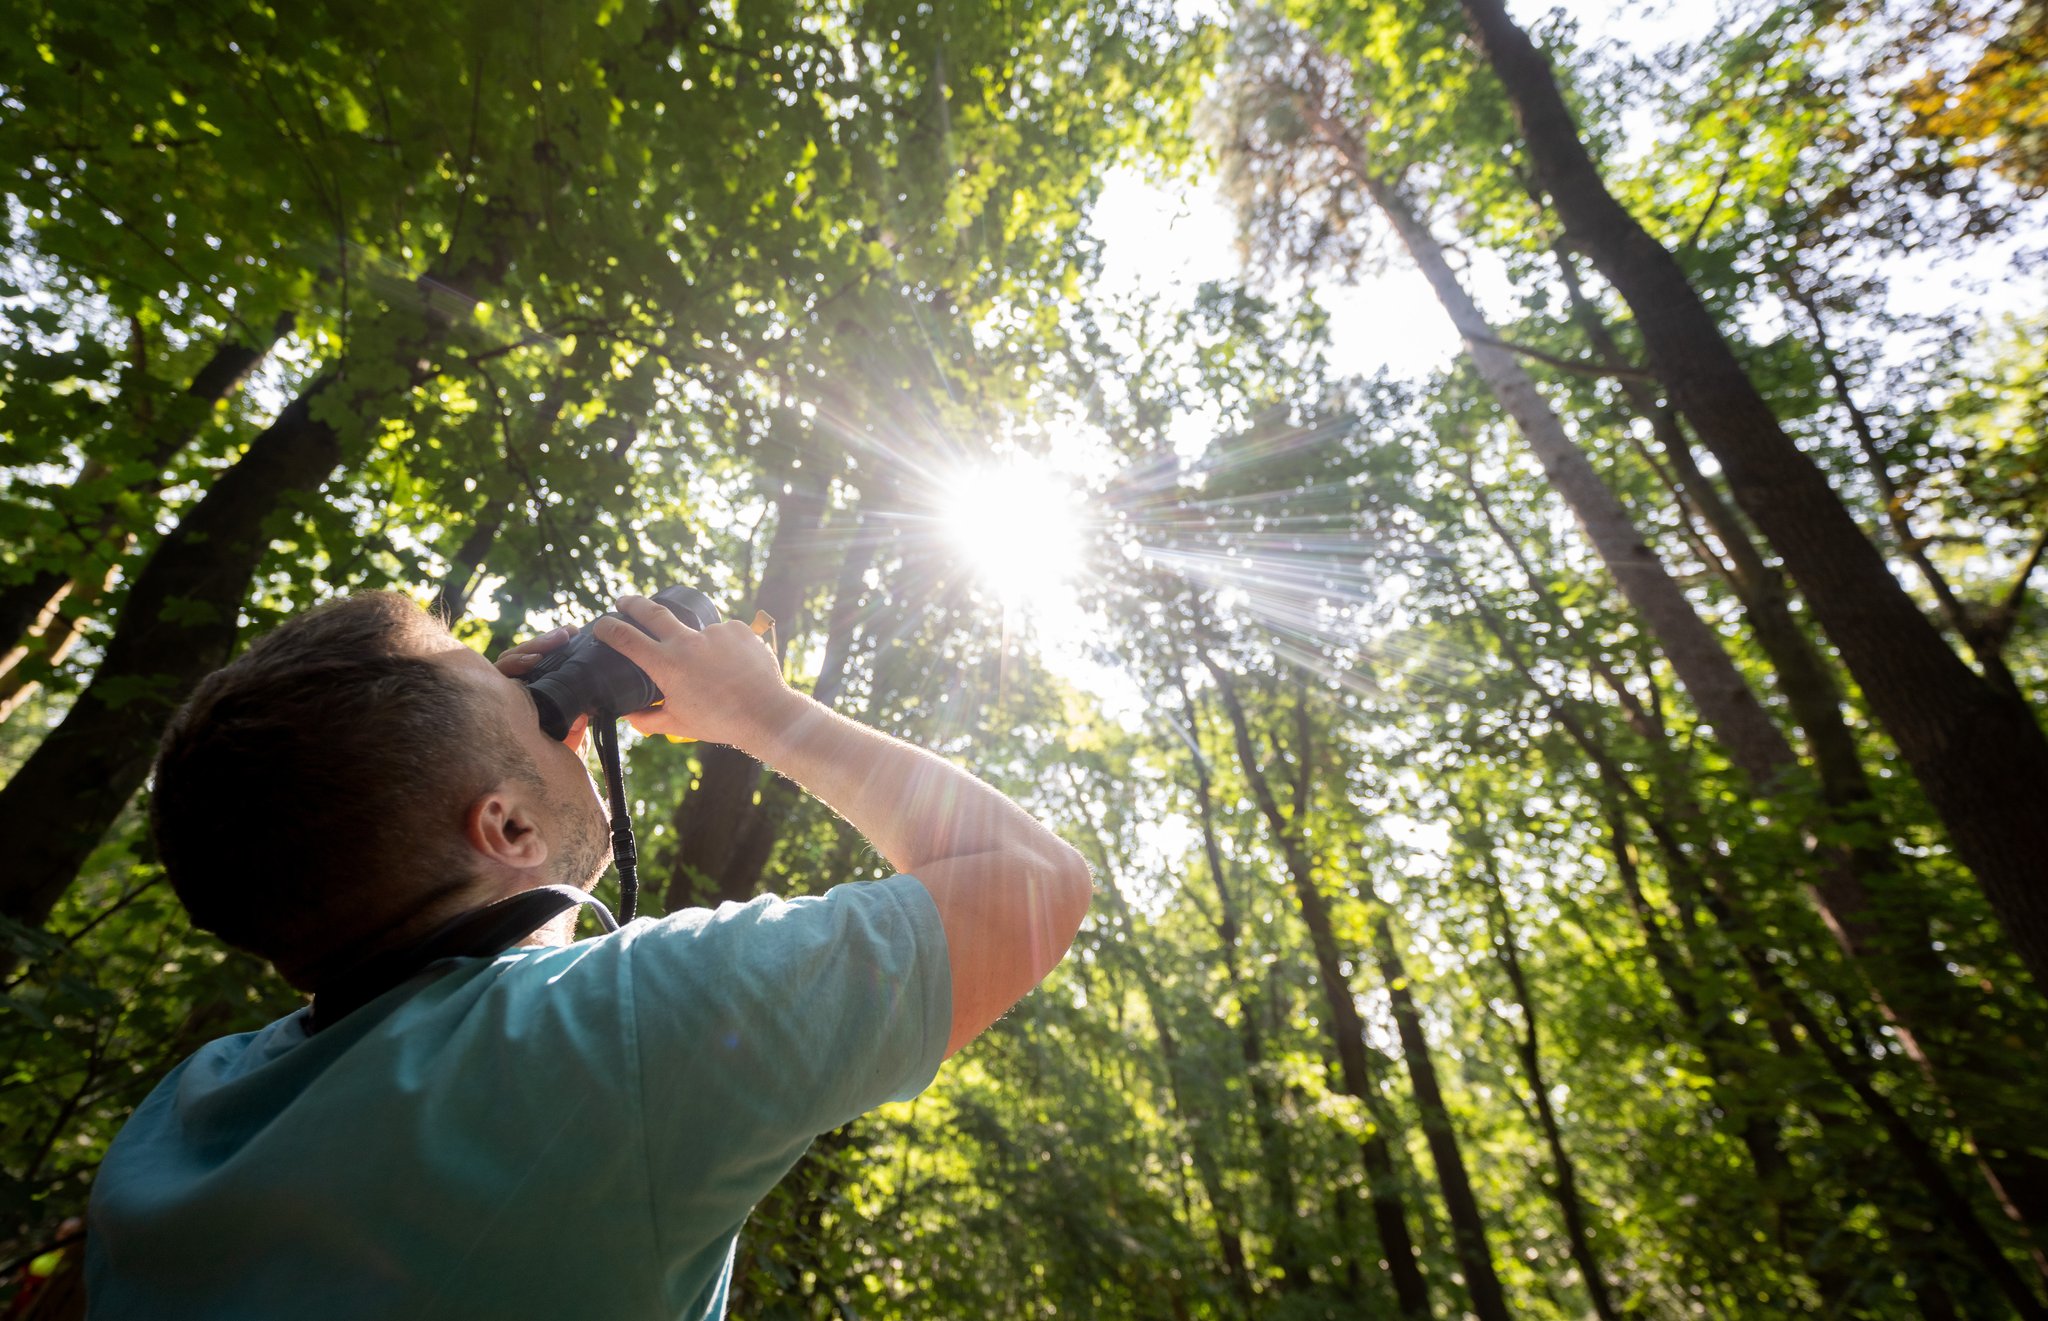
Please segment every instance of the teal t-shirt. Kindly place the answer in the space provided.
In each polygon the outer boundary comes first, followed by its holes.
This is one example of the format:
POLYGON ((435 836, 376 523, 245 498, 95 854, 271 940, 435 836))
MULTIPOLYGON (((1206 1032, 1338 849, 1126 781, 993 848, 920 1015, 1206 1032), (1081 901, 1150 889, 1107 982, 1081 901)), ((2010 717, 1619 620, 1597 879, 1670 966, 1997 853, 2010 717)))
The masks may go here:
POLYGON ((88 1290, 92 1318, 662 1318, 718 1318, 724 1310, 736 1237, 752 1206, 794 1165, 813 1138, 886 1101, 914 1097, 934 1078, 950 1031, 951 988, 945 936, 931 898, 915 878, 900 876, 785 902, 771 897, 640 921, 600 938, 441 964, 311 1037, 302 1012, 200 1049, 151 1093, 115 1141, 95 1181, 89 1215, 88 1290))

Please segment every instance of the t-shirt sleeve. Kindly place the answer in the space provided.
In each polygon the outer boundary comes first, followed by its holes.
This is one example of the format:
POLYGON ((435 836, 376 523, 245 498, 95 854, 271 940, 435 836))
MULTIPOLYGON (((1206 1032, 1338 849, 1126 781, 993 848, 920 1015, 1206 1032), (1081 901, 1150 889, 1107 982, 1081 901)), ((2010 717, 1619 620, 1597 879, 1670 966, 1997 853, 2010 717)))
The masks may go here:
POLYGON ((913 1098, 935 1077, 951 1028, 951 978, 944 932, 930 895, 915 878, 903 874, 883 881, 842 885, 821 896, 783 900, 769 896, 712 910, 691 910, 628 928, 634 1024, 651 1178, 684 1180, 718 1204, 740 1199, 740 1214, 768 1190, 811 1139, 886 1101, 913 1098))

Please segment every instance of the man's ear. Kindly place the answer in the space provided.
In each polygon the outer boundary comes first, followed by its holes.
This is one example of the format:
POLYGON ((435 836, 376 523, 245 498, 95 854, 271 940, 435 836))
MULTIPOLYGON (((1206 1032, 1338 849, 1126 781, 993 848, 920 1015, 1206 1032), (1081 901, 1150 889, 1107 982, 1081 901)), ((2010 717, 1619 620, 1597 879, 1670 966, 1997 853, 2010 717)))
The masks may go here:
POLYGON ((463 824, 465 840, 473 851, 488 860, 519 869, 537 868, 547 861, 549 849, 530 795, 513 786, 501 784, 475 799, 466 811, 463 824))

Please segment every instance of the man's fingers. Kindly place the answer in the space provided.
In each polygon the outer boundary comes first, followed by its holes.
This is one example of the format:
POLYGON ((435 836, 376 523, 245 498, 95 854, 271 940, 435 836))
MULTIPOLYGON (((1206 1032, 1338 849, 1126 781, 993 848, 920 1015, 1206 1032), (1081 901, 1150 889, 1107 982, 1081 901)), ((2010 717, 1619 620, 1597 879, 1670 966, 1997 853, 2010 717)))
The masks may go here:
POLYGON ((619 611, 639 623, 658 640, 667 641, 692 631, 664 606, 648 598, 636 595, 623 595, 616 600, 619 611))
POLYGON ((497 657, 495 664, 501 673, 516 677, 538 663, 543 656, 566 643, 574 631, 567 626, 562 626, 508 649, 497 657))
POLYGON ((593 634, 598 640, 611 647, 645 670, 658 649, 657 642, 622 618, 606 616, 596 621, 593 634))

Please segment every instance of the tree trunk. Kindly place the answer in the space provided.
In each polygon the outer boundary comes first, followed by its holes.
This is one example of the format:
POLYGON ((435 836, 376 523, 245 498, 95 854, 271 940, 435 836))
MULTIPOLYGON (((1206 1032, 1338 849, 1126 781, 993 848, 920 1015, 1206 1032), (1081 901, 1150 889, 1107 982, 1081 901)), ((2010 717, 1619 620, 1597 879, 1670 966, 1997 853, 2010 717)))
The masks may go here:
POLYGON ((2048 812, 2041 811, 2041 786, 2048 783, 2048 742, 2031 709, 1971 671, 1914 604, 1815 464, 1800 452, 1744 369, 1677 261, 1612 197, 1582 142, 1547 61, 1497 0, 1459 0, 1479 46, 1503 85, 1516 114, 1538 183, 1550 197, 1572 241, 1589 255, 1633 311, 1655 371, 1726 475, 1734 497, 1773 545, 1946 826, 1958 858, 1971 869, 2038 987, 2048 987, 2048 886, 2041 883, 2042 858, 2048 857, 2048 812))
MULTIPOLYGON (((1128 958, 1157 1034, 1168 1085, 1171 1114, 1181 1132, 1211 1209, 1223 1275, 1246 1315, 1251 1313, 1253 1297, 1242 1233, 1242 1210, 1224 1179, 1217 1155, 1222 1143, 1210 1132, 1213 1117, 1208 1107, 1191 1101, 1192 1082, 1179 1047, 1166 997, 1149 962, 1141 955, 1128 958)), ((1135 939, 1137 934, 1132 914, 1121 890, 1115 860, 1085 804, 1085 795, 1076 783, 1075 815, 1088 826, 1097 871, 1106 883, 1101 887, 1121 927, 1135 939)), ((1068 767, 1070 783, 1074 778, 1072 765, 1068 767)))
MULTIPOLYGON (((216 406, 233 392, 293 324, 288 314, 276 323, 270 341, 258 347, 229 342, 219 346, 177 402, 153 425, 135 464, 149 471, 149 483, 156 484, 169 461, 201 434, 216 406)), ((49 568, 22 582, 0 587, 0 654, 12 653, 55 598, 71 581, 70 573, 49 568)), ((119 512, 110 506, 102 510, 88 529, 81 530, 88 545, 100 545, 119 534, 119 512)), ((88 459, 79 481, 102 479, 111 471, 106 463, 88 459)))
POLYGON ((1509 1321, 1511 1315, 1493 1263, 1484 1223, 1459 1142, 1437 1075, 1433 1058, 1387 916, 1382 912, 1373 919, 1375 954, 1387 985, 1403 1055, 1453 1231, 1453 1240, 1475 1314, 1483 1321, 1509 1321))
MULTIPOLYGON (((319 412, 340 392, 346 416, 368 419, 396 398, 348 390, 344 364, 304 389, 209 488, 151 554, 130 588, 113 636, 89 687, 0 792, 0 837, 12 841, 11 867, 0 877, 0 915, 40 926, 104 834, 145 779, 163 724, 203 677, 229 660, 249 582, 269 545, 268 524, 292 499, 312 496, 342 460, 345 439, 319 412)), ((447 337, 448 325, 424 299, 417 312, 394 312, 394 324, 405 328, 393 353, 414 380, 426 371, 423 355, 447 337)), ((511 257, 501 249, 466 261, 459 270, 436 269, 433 284, 473 289, 500 278, 511 257)))
MULTIPOLYGON (((764 842, 761 833, 764 811, 771 811, 762 764, 738 750, 716 744, 701 747, 699 783, 682 799, 671 820, 677 837, 665 903, 670 912, 697 902, 742 901, 751 898, 774 842, 772 828, 764 842)), ((812 464, 788 472, 788 489, 776 499, 776 519, 759 585, 750 604, 778 620, 777 643, 786 650, 788 634, 816 577, 822 549, 821 536, 831 476, 815 458, 812 464)))
POLYGON ((1614 1303, 1606 1275, 1593 1245, 1590 1219, 1579 1191, 1576 1165, 1566 1147, 1541 1054, 1539 1012, 1518 951, 1518 934, 1490 857, 1482 855, 1479 862, 1487 877, 1489 912, 1499 927, 1493 934, 1496 953, 1522 1015, 1522 1028, 1516 1037, 1516 1050, 1530 1090, 1552 1166, 1554 1181, 1548 1186, 1558 1206, 1573 1260, 1579 1269, 1595 1313, 1603 1321, 1616 1321, 1621 1314, 1614 1303))
POLYGON ((332 427, 313 416, 313 406, 335 381, 328 375, 298 397, 158 545, 134 583, 103 661, 72 709, 0 791, 0 837, 11 841, 10 865, 0 883, 0 914, 39 926, 148 772, 158 733, 174 708, 206 674, 227 662, 243 597, 268 543, 264 526, 283 500, 316 490, 341 460, 341 440, 332 427))
POLYGON ((1215 927, 1226 984, 1235 992, 1239 1007, 1236 1037, 1250 1095, 1253 1125, 1260 1149, 1260 1171, 1274 1215, 1274 1259, 1290 1292, 1303 1292, 1311 1283, 1306 1256, 1297 1234, 1298 1195, 1287 1132, 1279 1120, 1278 1103, 1267 1070, 1260 1019, 1261 1004, 1277 990, 1255 988, 1239 961, 1242 928, 1222 855, 1215 816, 1209 762, 1202 750, 1193 699, 1183 684, 1179 688, 1190 721, 1186 736, 1196 774, 1195 795, 1205 858, 1218 903, 1215 927))
POLYGON ((1335 148, 1394 229, 1461 336, 1478 374, 1513 421, 1554 489, 1563 497, 1592 546, 1730 756, 1757 792, 1766 793, 1797 761, 1796 755, 1674 577, 1647 544, 1630 515, 1581 450, 1513 352, 1505 348, 1452 269, 1441 246, 1395 183, 1374 172, 1355 134, 1347 127, 1312 109, 1316 130, 1335 148))
POLYGON ((1310 858, 1278 805, 1260 762, 1233 679, 1207 654, 1200 658, 1216 683, 1232 728, 1241 769, 1283 854, 1285 865, 1310 939, 1327 1008, 1343 1089, 1362 1103, 1375 1120, 1375 1129, 1360 1146, 1376 1227, 1398 1303, 1404 1316, 1423 1318, 1431 1316, 1429 1292, 1408 1227, 1406 1205, 1387 1135, 1389 1128, 1366 1046, 1362 1020, 1343 968, 1326 899, 1314 879, 1310 858))

